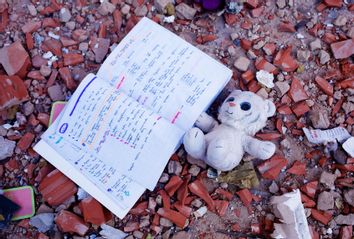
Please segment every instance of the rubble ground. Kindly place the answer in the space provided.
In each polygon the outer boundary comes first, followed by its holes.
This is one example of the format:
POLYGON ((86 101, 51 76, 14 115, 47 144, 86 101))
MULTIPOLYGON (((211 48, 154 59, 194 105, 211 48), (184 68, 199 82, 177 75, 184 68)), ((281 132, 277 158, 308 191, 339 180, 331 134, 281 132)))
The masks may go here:
POLYGON ((350 0, 244 0, 235 14, 220 9, 208 12, 191 0, 162 0, 60 1, 0 0, 0 189, 29 185, 34 187, 36 202, 36 215, 29 219, 14 221, 0 233, 1 238, 15 239, 20 238, 106 238, 154 238, 245 238, 249 235, 257 235, 261 238, 269 238, 276 220, 269 204, 270 198, 296 189, 300 190, 312 238, 332 238, 349 239, 353 237, 354 211, 354 160, 337 144, 316 145, 309 142, 303 132, 303 128, 327 129, 341 126, 354 136, 354 2, 350 0), (223 182, 211 177, 212 171, 203 163, 187 156, 182 147, 171 158, 154 192, 146 191, 126 217, 121 221, 32 150, 48 126, 51 106, 54 101, 68 100, 82 79, 90 72, 96 73, 105 58, 143 16, 149 17, 232 69, 233 78, 207 112, 216 117, 217 107, 232 89, 248 90, 273 101, 277 108, 276 114, 256 137, 274 142, 277 146, 276 154, 270 159, 263 161, 245 156, 244 160, 248 162, 245 177, 223 182))

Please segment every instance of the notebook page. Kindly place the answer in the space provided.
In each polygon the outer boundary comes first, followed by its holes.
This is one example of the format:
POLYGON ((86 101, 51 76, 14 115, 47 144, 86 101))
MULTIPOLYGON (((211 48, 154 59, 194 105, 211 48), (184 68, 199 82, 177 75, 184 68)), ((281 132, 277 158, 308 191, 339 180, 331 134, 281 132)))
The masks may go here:
POLYGON ((164 168, 179 142, 183 134, 181 130, 164 119, 160 116, 154 113, 123 93, 111 87, 107 83, 90 73, 81 83, 62 112, 56 128, 56 132, 59 136, 58 140, 63 139, 95 158, 99 158, 104 163, 116 169, 119 173, 123 174, 132 179, 144 187, 153 190, 164 168))
POLYGON ((147 18, 143 18, 129 33, 120 43, 108 57, 100 68, 97 76, 107 81, 116 88, 120 89, 143 105, 151 109, 156 113, 162 116, 185 131, 192 126, 200 114, 209 106, 211 102, 219 93, 231 77, 232 71, 223 65, 171 32, 147 18))

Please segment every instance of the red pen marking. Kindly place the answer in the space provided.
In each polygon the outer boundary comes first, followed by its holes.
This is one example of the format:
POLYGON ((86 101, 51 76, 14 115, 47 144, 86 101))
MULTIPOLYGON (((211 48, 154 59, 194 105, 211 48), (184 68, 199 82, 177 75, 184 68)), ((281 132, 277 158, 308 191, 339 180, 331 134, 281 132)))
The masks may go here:
POLYGON ((178 117, 181 113, 182 112, 178 111, 173 118, 171 122, 173 123, 171 124, 174 124, 178 117))
POLYGON ((116 88, 119 89, 123 83, 125 79, 124 75, 118 84, 116 88))

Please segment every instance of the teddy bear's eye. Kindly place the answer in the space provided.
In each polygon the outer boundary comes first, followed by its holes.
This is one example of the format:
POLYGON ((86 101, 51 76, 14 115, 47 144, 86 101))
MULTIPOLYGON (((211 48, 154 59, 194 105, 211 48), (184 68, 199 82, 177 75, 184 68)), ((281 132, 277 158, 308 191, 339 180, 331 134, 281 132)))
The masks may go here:
POLYGON ((242 102, 240 106, 243 111, 247 111, 250 110, 251 106, 252 105, 248 102, 242 102))
POLYGON ((231 97, 227 99, 227 102, 231 102, 235 100, 234 97, 231 97))

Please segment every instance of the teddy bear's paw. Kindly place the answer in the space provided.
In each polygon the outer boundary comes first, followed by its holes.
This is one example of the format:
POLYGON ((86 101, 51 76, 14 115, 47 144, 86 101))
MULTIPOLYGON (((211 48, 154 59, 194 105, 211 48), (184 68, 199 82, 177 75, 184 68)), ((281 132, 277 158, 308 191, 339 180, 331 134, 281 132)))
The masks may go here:
POLYGON ((206 146, 204 134, 199 128, 195 127, 191 129, 184 135, 183 142, 185 149, 189 155, 195 158, 201 159, 205 156, 206 146))
POLYGON ((259 158, 264 160, 269 158, 272 157, 275 152, 276 148, 275 144, 274 144, 271 142, 267 141, 263 141, 260 145, 259 150, 259 158))
POLYGON ((221 159, 226 157, 229 152, 229 145, 227 140, 221 139, 218 139, 211 141, 208 147, 207 152, 208 159, 210 159, 213 161, 218 161, 221 159))

